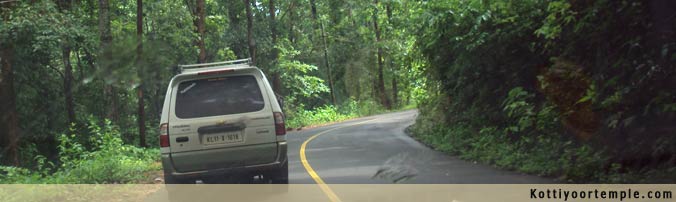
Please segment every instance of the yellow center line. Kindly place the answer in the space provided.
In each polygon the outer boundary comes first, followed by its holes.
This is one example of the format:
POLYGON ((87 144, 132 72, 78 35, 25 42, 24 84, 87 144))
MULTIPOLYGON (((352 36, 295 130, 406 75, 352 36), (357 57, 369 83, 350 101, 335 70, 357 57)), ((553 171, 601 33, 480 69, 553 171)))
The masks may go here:
POLYGON ((308 173, 319 186, 332 202, 339 202, 341 201, 335 193, 331 189, 319 176, 313 169, 310 165, 306 157, 305 153, 307 144, 314 139, 323 134, 325 134, 331 131, 360 124, 376 120, 375 118, 370 120, 364 121, 347 125, 326 130, 316 134, 307 139, 301 146, 300 150, 300 154, 301 162, 308 173))

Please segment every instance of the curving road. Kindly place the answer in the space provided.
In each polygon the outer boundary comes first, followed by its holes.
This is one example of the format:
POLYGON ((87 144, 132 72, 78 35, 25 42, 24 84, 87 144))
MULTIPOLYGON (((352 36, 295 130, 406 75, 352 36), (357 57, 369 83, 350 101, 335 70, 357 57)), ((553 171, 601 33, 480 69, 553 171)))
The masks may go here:
MULTIPOLYGON (((361 118, 330 125, 288 133, 287 139, 289 146, 289 175, 291 184, 319 184, 320 191, 316 186, 308 187, 303 185, 280 188, 261 186, 255 192, 263 190, 264 194, 252 192, 248 186, 195 186, 175 185, 173 198, 169 196, 166 188, 153 192, 145 201, 222 201, 224 197, 236 196, 248 199, 244 201, 319 201, 329 199, 329 201, 342 201, 338 195, 330 188, 330 184, 377 184, 400 183, 425 184, 471 184, 554 183, 554 180, 495 169, 488 166, 465 161, 431 149, 413 139, 404 133, 404 129, 415 122, 416 110, 405 111, 361 118), (192 196, 202 197, 197 199, 192 196)), ((268 183, 260 180, 254 180, 253 183, 268 183)))
POLYGON ((464 183, 478 184, 491 183, 554 183, 551 179, 521 174, 514 172, 504 171, 488 166, 465 161, 431 149, 408 136, 403 129, 414 123, 417 115, 416 109, 361 118, 330 125, 288 133, 289 152, 289 176, 291 184, 313 184, 319 181, 328 184, 373 184, 396 183, 431 184, 464 183), (303 165, 301 151, 304 142, 304 149, 305 165, 303 165), (315 173, 314 179, 310 173, 315 173))

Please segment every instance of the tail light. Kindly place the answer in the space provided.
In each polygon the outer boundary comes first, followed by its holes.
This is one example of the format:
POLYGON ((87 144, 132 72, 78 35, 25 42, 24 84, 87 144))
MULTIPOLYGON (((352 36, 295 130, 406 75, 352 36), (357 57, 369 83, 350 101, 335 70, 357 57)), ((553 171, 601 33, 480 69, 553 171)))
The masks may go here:
POLYGON ((161 124, 159 129, 160 147, 169 147, 170 145, 169 137, 168 132, 168 123, 164 123, 162 124, 161 124))
POLYGON ((284 117, 283 113, 279 112, 275 112, 273 113, 275 124, 275 129, 276 135, 285 135, 286 133, 284 118, 284 117))

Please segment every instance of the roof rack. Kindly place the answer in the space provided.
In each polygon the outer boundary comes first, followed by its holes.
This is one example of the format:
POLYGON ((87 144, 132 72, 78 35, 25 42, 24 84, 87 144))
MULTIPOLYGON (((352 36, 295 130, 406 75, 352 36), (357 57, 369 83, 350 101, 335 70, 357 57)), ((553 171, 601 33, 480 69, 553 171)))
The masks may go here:
POLYGON ((181 72, 183 72, 188 69, 193 69, 209 67, 213 66, 226 65, 245 64, 252 64, 251 58, 245 58, 247 59, 242 59, 226 61, 209 63, 194 64, 184 65, 178 65, 178 68, 179 66, 181 72))

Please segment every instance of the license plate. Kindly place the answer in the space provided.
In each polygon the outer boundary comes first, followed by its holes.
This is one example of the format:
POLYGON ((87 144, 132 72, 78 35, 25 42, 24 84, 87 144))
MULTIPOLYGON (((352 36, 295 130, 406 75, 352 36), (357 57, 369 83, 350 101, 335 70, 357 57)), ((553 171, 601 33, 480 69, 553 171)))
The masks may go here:
POLYGON ((218 144, 227 144, 238 143, 243 142, 243 138, 241 132, 237 131, 238 132, 228 132, 219 134, 215 134, 205 135, 202 142, 207 145, 218 144))

